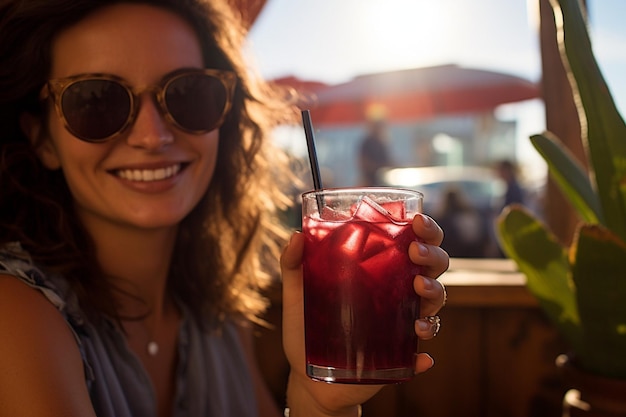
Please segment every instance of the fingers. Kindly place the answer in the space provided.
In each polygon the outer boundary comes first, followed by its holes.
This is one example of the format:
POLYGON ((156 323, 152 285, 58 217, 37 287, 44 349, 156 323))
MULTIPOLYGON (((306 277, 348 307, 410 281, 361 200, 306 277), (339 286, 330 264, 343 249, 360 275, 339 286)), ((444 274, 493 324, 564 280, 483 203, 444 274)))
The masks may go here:
POLYGON ((282 271, 285 272, 292 270, 299 270, 301 266, 303 253, 304 237, 301 232, 294 232, 290 240, 288 245, 285 247, 281 256, 280 263, 282 271))
POLYGON ((441 328, 441 320, 439 316, 436 315, 432 316, 427 316, 421 319, 415 321, 415 329, 416 333, 421 340, 429 340, 437 336, 441 328))
POLYGON ((303 296, 302 269, 302 258, 304 242, 304 236, 300 232, 295 232, 292 236, 289 243, 285 248, 281 256, 280 263, 282 272, 283 302, 282 306, 283 318, 282 322, 283 332, 283 348, 292 370, 302 377, 306 379, 304 365, 305 361, 304 356, 303 296))
MULTIPOLYGON (((304 238, 303 234, 299 232, 295 232, 292 236, 289 243, 285 248, 281 256, 280 263, 282 274, 283 300, 283 310, 284 314, 292 314, 296 316, 301 313, 302 303, 302 261, 304 242, 304 238)), ((302 324, 297 323, 298 326, 302 324)))
POLYGON ((436 315, 446 303, 447 299, 447 294, 444 286, 440 281, 420 275, 417 275, 413 282, 414 289, 421 298, 421 317, 427 316, 436 315))
POLYGON ((419 237, 421 241, 430 245, 438 246, 442 243, 444 234, 443 231, 435 221, 427 215, 423 214, 417 214, 414 218, 412 224, 414 233, 419 237))
POLYGON ((433 367, 434 363, 433 359, 429 354, 425 353, 419 353, 417 356, 415 373, 416 372, 418 374, 426 371, 433 367))
POLYGON ((414 217, 412 225, 414 231, 418 238, 418 241, 412 242, 409 248, 409 256, 412 262, 418 265, 422 266, 422 274, 434 278, 438 277, 449 268, 449 256, 446 251, 439 247, 443 239, 443 231, 436 222, 426 215, 419 214, 414 217))
POLYGON ((423 242, 413 241, 409 247, 409 256, 412 262, 422 267, 422 274, 434 278, 438 277, 448 269, 449 265, 449 256, 446 251, 438 246, 428 244, 423 242))

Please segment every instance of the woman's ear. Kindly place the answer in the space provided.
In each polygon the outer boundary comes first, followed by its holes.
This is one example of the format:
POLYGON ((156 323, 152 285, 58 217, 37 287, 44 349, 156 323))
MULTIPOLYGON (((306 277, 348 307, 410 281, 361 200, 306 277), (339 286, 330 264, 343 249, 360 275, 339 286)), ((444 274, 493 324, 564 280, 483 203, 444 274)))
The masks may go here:
POLYGON ((29 140, 40 160, 45 167, 51 170, 56 170, 60 168, 61 164, 55 147, 48 135, 43 136, 43 132, 44 132, 41 119, 29 113, 23 113, 20 117, 20 126, 22 131, 29 140))

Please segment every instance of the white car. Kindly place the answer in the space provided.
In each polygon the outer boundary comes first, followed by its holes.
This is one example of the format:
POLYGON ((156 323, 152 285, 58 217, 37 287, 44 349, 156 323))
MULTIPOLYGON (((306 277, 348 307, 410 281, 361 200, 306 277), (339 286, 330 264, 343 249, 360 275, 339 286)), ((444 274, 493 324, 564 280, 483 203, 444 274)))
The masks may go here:
POLYGON ((428 167, 389 168, 380 171, 379 176, 383 185, 418 190, 424 194, 424 212, 428 214, 436 213, 445 193, 451 189, 460 190, 470 203, 484 213, 495 214, 501 207, 506 187, 503 181, 499 178, 494 170, 486 167, 468 166, 435 166, 428 167))

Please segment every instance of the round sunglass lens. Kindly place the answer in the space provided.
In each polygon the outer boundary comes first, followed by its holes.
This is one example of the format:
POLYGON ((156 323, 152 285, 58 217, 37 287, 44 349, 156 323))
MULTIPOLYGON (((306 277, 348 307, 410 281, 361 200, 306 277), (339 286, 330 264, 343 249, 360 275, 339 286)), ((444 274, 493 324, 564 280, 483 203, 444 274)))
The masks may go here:
POLYGON ((131 100, 128 92, 124 86, 112 80, 94 79, 78 81, 67 87, 62 96, 62 108, 69 130, 76 136, 82 139, 94 141, 103 140, 120 131, 125 125, 131 111, 131 100))
POLYGON ((220 79, 206 74, 187 74, 177 78, 168 84, 165 93, 165 103, 170 114, 178 125, 183 129, 194 132, 207 132, 216 128, 222 118, 227 101, 227 91, 220 79))

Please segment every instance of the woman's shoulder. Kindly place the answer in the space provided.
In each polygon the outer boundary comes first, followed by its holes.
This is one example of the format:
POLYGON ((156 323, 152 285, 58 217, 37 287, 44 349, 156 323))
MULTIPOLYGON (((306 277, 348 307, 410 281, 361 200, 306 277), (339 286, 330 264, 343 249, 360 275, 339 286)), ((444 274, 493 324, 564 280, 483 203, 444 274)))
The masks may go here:
POLYGON ((3 337, 0 359, 0 367, 3 371, 0 377, 0 391, 12 393, 10 397, 5 399, 10 410, 12 406, 35 410, 44 405, 49 406, 58 411, 67 410, 67 405, 62 402, 81 403, 80 408, 87 404, 72 398, 73 393, 84 391, 84 373, 81 355, 74 336, 63 315, 44 293, 35 286, 27 279, 16 279, 15 270, 6 268, 6 258, 0 258, 3 265, 0 269, 0 333, 3 337))
MULTIPOLYGON (((29 253, 23 249, 19 243, 11 243, 0 246, 0 273, 3 277, 2 287, 0 291, 7 293, 17 292, 23 297, 33 298, 33 309, 36 303, 44 303, 47 308, 53 307, 57 312, 56 316, 62 317, 74 334, 76 340, 80 340, 78 336, 85 323, 85 317, 79 305, 76 295, 62 275, 48 272, 34 262, 29 253)), ((26 308, 32 305, 27 303, 26 308)))
POLYGON ((26 319, 31 318, 38 323, 45 325, 59 321, 64 324, 65 320, 63 312, 65 304, 62 294, 52 280, 34 264, 28 253, 22 249, 18 242, 0 247, 0 317, 11 317, 22 323, 27 323, 32 327, 35 323, 29 323, 26 319))
POLYGON ((17 241, 0 247, 0 273, 12 277, 43 294, 47 300, 51 303, 60 311, 64 311, 66 306, 65 296, 67 291, 63 288, 62 281, 58 277, 47 274, 34 263, 29 253, 23 249, 17 241))
POLYGON ((28 280, 17 276, 10 271, 5 271, 0 268, 0 316, 7 317, 11 317, 15 320, 24 323, 23 316, 33 316, 43 322, 54 321, 57 316, 63 320, 63 316, 53 303, 42 292, 38 287, 28 280), (31 311, 35 313, 30 314, 31 311))

